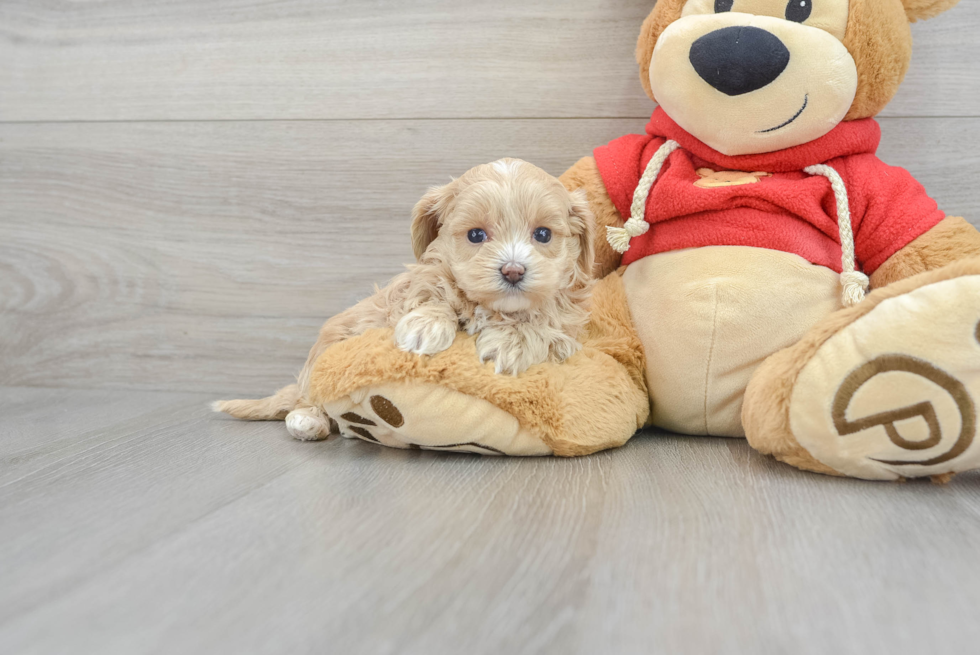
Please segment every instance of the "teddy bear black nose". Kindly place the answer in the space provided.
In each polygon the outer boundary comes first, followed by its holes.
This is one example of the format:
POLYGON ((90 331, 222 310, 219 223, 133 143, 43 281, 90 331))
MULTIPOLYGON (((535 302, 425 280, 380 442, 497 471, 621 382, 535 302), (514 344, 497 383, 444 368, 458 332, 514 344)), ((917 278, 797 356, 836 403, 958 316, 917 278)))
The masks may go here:
POLYGON ((714 88, 730 96, 737 96, 763 88, 775 80, 786 68, 790 59, 790 52, 778 37, 765 30, 749 26, 732 26, 717 30, 699 38, 692 45, 689 56, 691 63, 701 78, 714 88))

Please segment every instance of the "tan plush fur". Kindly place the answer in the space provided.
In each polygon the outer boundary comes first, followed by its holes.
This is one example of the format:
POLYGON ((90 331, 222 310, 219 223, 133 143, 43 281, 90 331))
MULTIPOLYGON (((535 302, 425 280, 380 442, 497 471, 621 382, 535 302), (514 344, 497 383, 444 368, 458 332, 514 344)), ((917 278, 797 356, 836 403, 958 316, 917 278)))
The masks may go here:
MULTIPOLYGON (((419 261, 381 290, 325 323, 296 384, 285 388, 270 398, 254 401, 222 401, 214 408, 240 418, 257 420, 280 419, 290 402, 305 413, 305 425, 296 436, 314 436, 327 427, 326 418, 305 403, 313 364, 332 345, 376 328, 394 328, 393 345, 415 357, 435 354, 450 347, 460 328, 476 336, 474 361, 495 361, 495 373, 517 374, 544 361, 562 362, 580 349, 577 339, 587 322, 594 257, 594 219, 583 192, 568 192, 557 179, 524 161, 508 159, 474 168, 444 187, 432 189, 415 207, 412 228, 414 246, 419 261), (473 243, 472 232, 480 233, 480 242, 473 243)), ((285 416, 291 432, 297 433, 291 420, 299 417, 285 416)))
POLYGON ((770 454, 783 461, 799 468, 834 475, 842 475, 815 459, 795 441, 790 428, 790 399, 799 374, 824 343, 842 329, 870 312, 883 301, 909 292, 926 285, 963 276, 980 274, 980 257, 956 262, 942 268, 915 275, 872 292, 865 301, 853 307, 836 312, 814 327, 800 342, 771 356, 757 370, 749 384, 744 397, 742 420, 750 445, 763 454, 770 454))
POLYGON ((959 3, 960 0, 903 0, 903 4, 909 20, 914 22, 931 18, 941 13, 950 9, 959 3))
POLYGON ((582 337, 583 349, 561 365, 549 363, 534 367, 519 378, 495 374, 491 365, 481 365, 476 355, 476 340, 460 333, 451 348, 430 358, 420 358, 398 350, 393 341, 391 330, 372 330, 358 338, 337 343, 323 354, 314 366, 308 398, 318 405, 375 385, 405 382, 432 383, 487 401, 513 415, 525 427, 539 434, 557 456, 578 456, 622 445, 645 423, 650 409, 644 379, 643 347, 632 327, 620 275, 614 273, 597 284, 594 293, 591 319, 582 337), (602 389, 603 407, 595 405, 596 389, 602 389))
POLYGON ((957 217, 948 217, 933 228, 913 241, 890 258, 874 272, 871 278, 872 288, 880 288, 920 273, 940 268, 954 262, 968 258, 980 256, 980 232, 963 218, 957 217))
MULTIPOLYGON (((912 40, 909 22, 931 18, 955 6, 959 0, 851 0, 844 44, 855 61, 859 78, 857 94, 845 120, 853 120, 877 115, 895 95, 906 73, 911 60, 912 40)), ((681 17, 686 0, 659 0, 643 25, 636 49, 636 55, 641 83, 649 96, 655 100, 649 77, 650 63, 657 39, 667 26, 681 17)))
POLYGON ((649 74, 651 59, 659 36, 670 24, 681 18, 683 8, 686 0, 659 0, 642 25, 635 52, 635 56, 639 67, 639 75, 641 83, 648 96, 655 101, 649 74))
POLYGON ((845 121, 876 116, 893 98, 904 78, 911 61, 912 41, 910 26, 899 6, 901 0, 851 0, 847 32, 843 43, 854 59, 858 72, 858 91, 845 121))

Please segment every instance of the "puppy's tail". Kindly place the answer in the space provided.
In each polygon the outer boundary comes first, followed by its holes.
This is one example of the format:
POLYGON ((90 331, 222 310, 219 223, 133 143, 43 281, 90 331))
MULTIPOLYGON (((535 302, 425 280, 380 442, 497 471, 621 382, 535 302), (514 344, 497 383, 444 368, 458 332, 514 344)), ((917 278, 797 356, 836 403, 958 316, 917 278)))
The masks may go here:
POLYGON ((263 399, 249 400, 231 400, 215 401, 211 406, 213 411, 226 413, 236 418, 255 421, 272 420, 284 420, 287 414, 298 406, 301 395, 298 384, 292 384, 281 389, 271 396, 263 399))

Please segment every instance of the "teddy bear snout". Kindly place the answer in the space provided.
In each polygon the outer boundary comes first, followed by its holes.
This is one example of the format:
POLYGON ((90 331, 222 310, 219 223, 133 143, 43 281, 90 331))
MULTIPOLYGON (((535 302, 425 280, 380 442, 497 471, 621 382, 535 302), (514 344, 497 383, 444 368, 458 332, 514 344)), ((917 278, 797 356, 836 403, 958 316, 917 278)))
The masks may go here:
POLYGON ((689 58, 698 75, 714 88, 730 96, 737 96, 761 89, 775 81, 786 68, 790 60, 790 51, 778 37, 766 30, 750 26, 732 26, 713 31, 697 39, 691 46, 689 58))

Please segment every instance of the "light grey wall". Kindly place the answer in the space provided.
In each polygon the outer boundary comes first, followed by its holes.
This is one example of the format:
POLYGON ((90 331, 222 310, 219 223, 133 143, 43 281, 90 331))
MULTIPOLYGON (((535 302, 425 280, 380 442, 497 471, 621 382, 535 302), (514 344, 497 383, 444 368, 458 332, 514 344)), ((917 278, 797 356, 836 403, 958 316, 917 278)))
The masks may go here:
MULTIPOLYGON (((599 144, 642 128, 652 108, 638 81, 631 51, 650 0, 589 0, 465 3, 454 0, 347 2, 284 0, 277 3, 107 0, 98 3, 11 0, 0 4, 0 384, 261 393, 292 379, 324 318, 367 294, 411 259, 407 228, 410 208, 425 189, 475 164, 507 155, 528 159, 557 174, 599 144)), ((980 56, 980 4, 964 3, 947 16, 913 26, 917 50, 907 82, 883 117, 885 161, 910 168, 949 213, 980 219, 975 177, 980 141, 980 87, 973 67, 980 56)))

